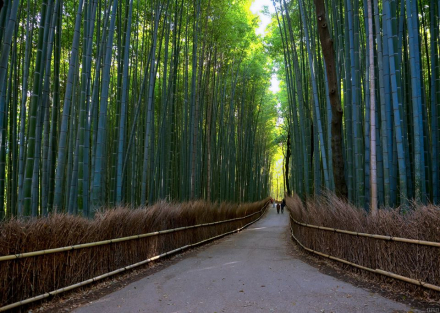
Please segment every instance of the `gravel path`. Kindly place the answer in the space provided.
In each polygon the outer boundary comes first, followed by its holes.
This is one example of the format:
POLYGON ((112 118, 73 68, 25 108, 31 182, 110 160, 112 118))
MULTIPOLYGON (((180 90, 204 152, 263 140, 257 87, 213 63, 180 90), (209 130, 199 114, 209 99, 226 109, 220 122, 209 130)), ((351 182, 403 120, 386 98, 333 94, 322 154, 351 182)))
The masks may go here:
POLYGON ((278 215, 272 207, 264 218, 242 232, 223 239, 201 251, 193 253, 178 263, 150 276, 133 283, 122 289, 74 311, 78 313, 83 312, 103 313, 140 312, 156 313, 163 312, 198 312, 202 313, 241 312, 407 312, 412 310, 407 306, 382 297, 369 291, 354 286, 322 273, 317 269, 300 260, 291 247, 292 244, 288 236, 288 214, 278 215))

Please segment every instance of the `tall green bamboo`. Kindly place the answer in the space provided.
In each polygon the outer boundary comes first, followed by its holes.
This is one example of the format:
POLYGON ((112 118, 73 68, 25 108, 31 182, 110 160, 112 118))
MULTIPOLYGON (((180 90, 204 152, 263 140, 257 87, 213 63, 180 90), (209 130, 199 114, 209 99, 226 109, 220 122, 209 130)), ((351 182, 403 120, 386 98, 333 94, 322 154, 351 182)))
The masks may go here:
MULTIPOLYGON (((270 33, 271 53, 276 54, 276 49, 281 51, 275 58, 285 67, 278 72, 286 81, 285 102, 291 104, 302 96, 306 101, 296 103, 298 113, 302 109, 309 114, 307 98, 313 96, 313 120, 298 118, 305 126, 297 127, 294 110, 286 110, 284 118, 298 145, 302 142, 300 131, 306 130, 305 149, 310 160, 310 153, 325 151, 333 152, 328 141, 330 130, 328 126, 335 113, 327 108, 326 90, 334 90, 339 96, 345 122, 341 126, 343 136, 342 157, 349 200, 361 206, 376 205, 370 202, 369 195, 374 196, 376 187, 378 206, 395 206, 400 204, 405 210, 409 199, 414 198, 417 202, 438 201, 438 150, 439 136, 438 101, 439 63, 438 5, 435 1, 426 6, 417 1, 377 0, 360 2, 349 0, 331 0, 326 5, 323 1, 308 2, 300 0, 274 2, 276 12, 271 27, 280 31, 270 33), (331 81, 323 70, 328 64, 326 55, 333 50, 334 54, 335 79, 331 81), (321 143, 318 117, 328 128, 322 128, 322 134, 327 140, 321 143), (325 29, 329 30, 326 39, 317 45, 318 32, 321 37, 325 29), (317 13, 317 21, 308 20, 309 13, 315 9, 317 13), (296 67, 295 54, 298 50, 298 71, 296 67), (369 183, 375 176, 378 183, 369 183), (302 16, 297 17, 298 5, 302 16), (280 16, 287 22, 281 24, 280 16), (321 59, 321 48, 325 58, 321 59), (329 16, 325 13, 330 7, 329 16)), ((301 181, 306 177, 296 155, 292 160, 293 166, 290 176, 296 186, 295 191, 302 195, 301 181)), ((313 158, 314 171, 311 175, 318 189, 325 185, 325 172, 316 170, 324 165, 323 160, 313 158)), ((335 163, 329 165, 335 169, 335 163)))

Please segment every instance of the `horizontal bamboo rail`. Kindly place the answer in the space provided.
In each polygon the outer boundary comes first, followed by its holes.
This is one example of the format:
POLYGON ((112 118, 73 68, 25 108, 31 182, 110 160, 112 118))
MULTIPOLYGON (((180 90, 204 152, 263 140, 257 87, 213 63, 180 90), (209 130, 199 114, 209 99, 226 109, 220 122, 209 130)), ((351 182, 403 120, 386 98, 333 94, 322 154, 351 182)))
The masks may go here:
POLYGON ((437 247, 440 247, 440 242, 435 242, 420 240, 410 239, 398 237, 389 236, 373 234, 355 232, 326 227, 303 223, 296 221, 291 215, 290 218, 295 224, 310 228, 312 228, 339 233, 347 234, 355 236, 365 237, 378 239, 383 240, 391 241, 402 242, 421 245, 437 247))
MULTIPOLYGON (((305 250, 324 257, 346 264, 350 265, 363 270, 382 275, 386 276, 420 286, 436 291, 440 291, 440 286, 438 286, 417 280, 403 276, 390 272, 378 269, 374 269, 362 266, 343 259, 339 258, 317 251, 306 247, 294 236, 292 227, 290 227, 291 231, 291 235, 294 240, 305 250)), ((291 217, 292 221, 294 219, 291 217)), ((312 227, 315 228, 317 227, 312 227)))
MULTIPOLYGON (((148 263, 179 252, 214 240, 238 232, 260 220, 268 206, 268 201, 260 211, 251 214, 244 217, 237 218, 218 222, 202 224, 192 226, 173 229, 175 231, 192 228, 205 226, 209 226, 217 224, 224 223, 247 218, 260 213, 262 214, 255 220, 235 230, 203 240, 199 242, 187 245, 150 258, 145 260, 110 272, 84 281, 37 296, 1 307, 0 308, 0 312, 4 312, 20 306, 44 299, 65 292, 87 285, 134 268, 144 265, 148 263)), ((156 235, 164 234, 165 231, 153 233, 156 235)), ((135 237, 134 235, 129 237, 135 237)), ((128 236, 123 238, 129 238, 128 236)))
POLYGON ((195 228, 215 225, 225 223, 231 222, 248 218, 261 212, 267 205, 267 203, 263 208, 263 209, 257 212, 250 214, 246 216, 222 221, 201 224, 190 226, 183 227, 172 229, 159 231, 143 234, 130 236, 95 242, 75 245, 64 247, 42 250, 31 252, 22 253, 3 256, 0 256, 0 262, 9 260, 25 258, 56 253, 93 247, 115 243, 127 241, 166 234, 190 229, 195 228))

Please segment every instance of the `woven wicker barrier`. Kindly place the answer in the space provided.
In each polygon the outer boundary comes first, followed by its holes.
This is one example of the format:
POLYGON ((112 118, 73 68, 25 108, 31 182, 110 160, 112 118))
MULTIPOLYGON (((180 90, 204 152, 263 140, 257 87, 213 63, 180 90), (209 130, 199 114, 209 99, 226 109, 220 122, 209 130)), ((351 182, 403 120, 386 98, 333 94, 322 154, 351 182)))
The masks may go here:
MULTIPOLYGON (((353 266, 357 268, 378 274, 390 277, 404 281, 415 285, 422 286, 431 290, 440 291, 440 287, 424 282, 399 275, 378 269, 374 269, 363 266, 350 262, 346 260, 335 257, 328 254, 322 253, 306 247, 294 236, 293 228, 291 226, 291 235, 294 240, 303 248, 308 251, 313 253, 336 261, 353 266)), ((291 217, 290 217, 292 221, 296 224, 301 226, 319 229, 324 229, 322 228, 297 222, 291 217)), ((374 235, 362 234, 364 237, 375 238, 374 235)), ((333 231, 337 232, 338 230, 334 229, 333 231)), ((346 231, 341 233, 347 233, 346 231)), ((359 235, 355 233, 354 235, 359 235)))
POLYGON ((333 260, 339 262, 345 270, 357 272, 368 278, 390 286, 394 286, 403 291, 425 298, 440 299, 440 257, 439 226, 440 212, 437 207, 432 206, 418 207, 409 213, 403 215, 396 210, 381 210, 378 217, 372 217, 365 212, 339 200, 328 196, 314 201, 307 202, 307 207, 297 196, 287 199, 288 208, 291 218, 291 228, 292 236, 296 242, 308 251, 333 260))
MULTIPOLYGON (((98 281, 102 279, 148 263, 161 258, 241 230, 261 218, 267 208, 268 200, 259 202, 240 205, 226 204, 217 205, 217 208, 211 208, 212 212, 206 213, 206 203, 197 203, 173 209, 171 204, 160 204, 155 208, 132 213, 122 212, 110 217, 113 228, 121 227, 130 228, 131 223, 146 221, 151 221, 151 225, 143 226, 143 229, 150 229, 155 231, 128 236, 122 236, 111 239, 88 242, 29 252, 18 252, 11 254, 4 253, 0 258, 1 302, 0 311, 4 311, 98 281), (121 219, 128 214, 134 214, 127 220, 121 219), (174 213, 164 214, 167 209, 174 213)), ((89 223, 101 226, 95 228, 106 229, 109 225, 103 221, 84 221, 74 217, 73 220, 80 223, 89 223)), ((3 234, 8 231, 6 226, 3 230, 3 234)), ((33 223, 30 227, 38 229, 33 223)), ((76 225, 70 220, 71 227, 76 225)), ((131 229, 135 233, 139 230, 131 229)))

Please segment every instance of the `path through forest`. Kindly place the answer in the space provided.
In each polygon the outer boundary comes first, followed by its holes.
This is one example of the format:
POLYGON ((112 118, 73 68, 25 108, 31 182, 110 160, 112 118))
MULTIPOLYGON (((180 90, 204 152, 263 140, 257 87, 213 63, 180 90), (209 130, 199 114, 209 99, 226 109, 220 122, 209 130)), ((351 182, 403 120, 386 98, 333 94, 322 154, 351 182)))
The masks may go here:
POLYGON ((152 275, 131 284, 120 290, 76 310, 77 313, 84 312, 150 312, 264 312, 407 312, 411 309, 403 304, 384 298, 377 294, 352 285, 322 273, 316 268, 302 261, 291 245, 288 229, 288 214, 278 215, 272 207, 264 218, 239 234, 229 236, 200 251, 196 251, 178 263, 152 275))

